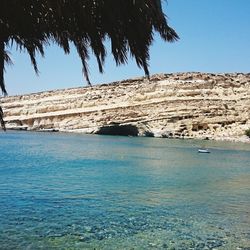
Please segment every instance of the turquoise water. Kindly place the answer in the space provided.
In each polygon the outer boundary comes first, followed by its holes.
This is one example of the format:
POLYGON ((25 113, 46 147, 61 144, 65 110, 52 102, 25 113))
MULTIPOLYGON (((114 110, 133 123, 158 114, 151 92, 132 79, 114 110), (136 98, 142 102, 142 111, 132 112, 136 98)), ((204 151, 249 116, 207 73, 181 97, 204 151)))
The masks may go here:
POLYGON ((0 249, 250 249, 250 145, 220 142, 147 138, 138 138, 48 133, 7 132, 0 135, 0 249), (201 146, 209 147, 211 154, 198 154, 196 149, 201 146))

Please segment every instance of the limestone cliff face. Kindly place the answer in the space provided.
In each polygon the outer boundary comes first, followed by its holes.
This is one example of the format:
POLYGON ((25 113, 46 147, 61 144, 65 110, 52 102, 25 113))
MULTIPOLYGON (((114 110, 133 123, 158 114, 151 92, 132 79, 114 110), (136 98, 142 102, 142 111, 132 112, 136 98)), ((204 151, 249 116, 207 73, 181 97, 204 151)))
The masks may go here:
POLYGON ((250 74, 215 74, 193 73, 182 73, 178 74, 164 74, 151 76, 150 81, 144 78, 135 79, 98 86, 52 91, 26 95, 9 97, 0 99, 3 108, 7 128, 34 130, 50 130, 71 132, 125 134, 165 137, 204 138, 215 139, 248 140, 243 132, 250 127, 250 74))

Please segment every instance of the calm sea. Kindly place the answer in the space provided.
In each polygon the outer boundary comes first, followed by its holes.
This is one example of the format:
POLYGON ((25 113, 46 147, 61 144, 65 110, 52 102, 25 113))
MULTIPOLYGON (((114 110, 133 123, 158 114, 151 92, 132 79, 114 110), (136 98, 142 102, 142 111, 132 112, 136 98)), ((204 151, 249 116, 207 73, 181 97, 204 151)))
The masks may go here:
POLYGON ((250 145, 220 142, 147 138, 139 138, 51 133, 16 132, 0 133, 0 249, 250 249, 250 145), (202 146, 209 148, 211 154, 199 154, 196 149, 202 146))

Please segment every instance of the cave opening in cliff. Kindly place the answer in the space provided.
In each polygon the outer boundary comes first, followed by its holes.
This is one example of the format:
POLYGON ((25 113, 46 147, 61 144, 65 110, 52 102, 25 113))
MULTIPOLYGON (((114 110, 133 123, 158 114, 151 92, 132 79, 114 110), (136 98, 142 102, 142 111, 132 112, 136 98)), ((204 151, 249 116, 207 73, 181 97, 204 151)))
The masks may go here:
POLYGON ((126 136, 138 136, 138 134, 139 132, 137 127, 133 125, 113 125, 109 126, 104 126, 99 129, 96 133, 102 135, 109 135, 126 136))

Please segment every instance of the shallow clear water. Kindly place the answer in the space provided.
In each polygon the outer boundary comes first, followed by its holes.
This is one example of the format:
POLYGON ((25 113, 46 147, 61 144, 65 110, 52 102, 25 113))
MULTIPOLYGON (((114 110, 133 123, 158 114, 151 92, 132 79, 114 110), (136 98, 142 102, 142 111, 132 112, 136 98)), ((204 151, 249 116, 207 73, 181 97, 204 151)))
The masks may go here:
POLYGON ((138 138, 48 133, 7 132, 0 135, 0 249, 150 249, 250 249, 250 145, 220 142, 185 140, 174 140, 150 138, 138 138), (196 149, 201 146, 209 147, 211 154, 198 154, 196 149))

